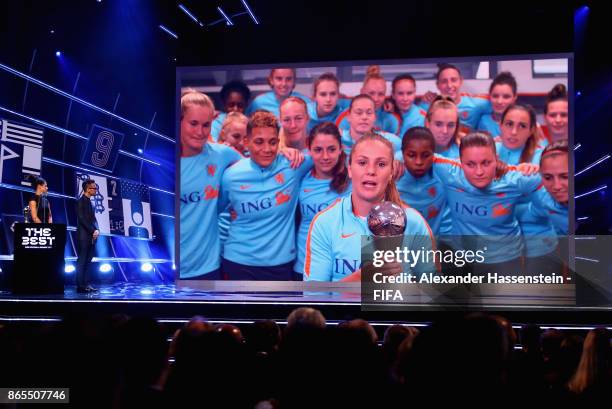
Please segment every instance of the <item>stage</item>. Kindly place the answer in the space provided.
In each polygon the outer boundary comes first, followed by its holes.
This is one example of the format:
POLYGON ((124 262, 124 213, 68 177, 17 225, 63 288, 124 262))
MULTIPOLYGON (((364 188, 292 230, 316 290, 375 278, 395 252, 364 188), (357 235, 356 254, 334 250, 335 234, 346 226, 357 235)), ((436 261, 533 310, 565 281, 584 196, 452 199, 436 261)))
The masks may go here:
MULTIPOLYGON (((163 322, 184 322, 198 314, 213 322, 242 324, 264 319, 272 319, 282 324, 293 309, 304 306, 320 309, 331 324, 348 319, 363 318, 380 327, 385 327, 395 323, 410 325, 425 325, 435 320, 463 314, 467 311, 485 311, 503 315, 516 325, 533 324, 583 327, 611 323, 612 306, 583 307, 575 306, 574 285, 564 285, 554 289, 533 287, 520 292, 510 286, 482 286, 476 291, 466 292, 471 295, 461 303, 457 298, 448 304, 417 303, 391 304, 368 306, 360 304, 360 283, 343 284, 333 283, 274 282, 179 281, 175 284, 157 285, 141 283, 118 283, 98 286, 99 293, 77 294, 74 286, 66 286, 64 294, 42 295, 14 295, 7 291, 0 291, 0 320, 54 320, 69 315, 91 315, 120 314, 152 316, 163 322)), ((424 290, 415 288, 413 296, 423 299, 424 290)))

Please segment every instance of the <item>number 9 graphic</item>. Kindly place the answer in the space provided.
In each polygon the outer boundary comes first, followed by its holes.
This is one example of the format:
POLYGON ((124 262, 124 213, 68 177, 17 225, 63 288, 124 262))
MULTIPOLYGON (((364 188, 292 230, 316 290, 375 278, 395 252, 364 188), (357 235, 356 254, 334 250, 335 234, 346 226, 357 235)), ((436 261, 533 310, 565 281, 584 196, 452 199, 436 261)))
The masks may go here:
POLYGON ((96 150, 98 151, 92 153, 91 159, 91 163, 95 166, 100 167, 105 167, 109 159, 112 149, 114 141, 114 137, 112 133, 107 131, 102 131, 97 135, 96 144, 96 150))

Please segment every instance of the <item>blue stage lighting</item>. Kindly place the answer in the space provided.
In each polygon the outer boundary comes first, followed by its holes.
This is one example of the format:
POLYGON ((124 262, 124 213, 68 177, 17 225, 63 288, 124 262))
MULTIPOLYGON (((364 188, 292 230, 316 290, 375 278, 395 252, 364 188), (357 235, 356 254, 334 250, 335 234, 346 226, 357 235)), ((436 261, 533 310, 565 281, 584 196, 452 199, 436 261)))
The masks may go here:
POLYGON ((197 24, 203 27, 204 25, 183 5, 181 4, 178 5, 179 9, 180 9, 197 24))
POLYGON ((259 24, 259 22, 252 11, 249 6, 245 0, 241 0, 242 2, 242 3, 250 16, 255 23, 255 24, 259 24))
POLYGON ((162 25, 159 25, 159 28, 171 36, 176 39, 178 39, 178 38, 177 34, 173 32, 166 27, 162 25))
POLYGON ((59 50, 55 52, 56 57, 60 57, 61 55, 61 50, 60 52, 59 50))
POLYGON ((149 272, 153 271, 153 266, 151 263, 147 262, 141 265, 141 271, 144 272, 149 272))
POLYGON ((69 274, 73 273, 76 269, 74 265, 72 264, 66 264, 65 267, 64 272, 68 274, 69 274))
MULTIPOLYGON (((135 123, 114 113, 99 107, 73 95, 54 87, 35 78, 16 70, 1 63, 0 64, 0 69, 4 70, 53 92, 72 100, 99 112, 101 112, 118 120, 148 133, 155 135, 160 138, 170 142, 175 143, 174 139, 168 137, 164 135, 135 123)), ((24 117, 22 114, 10 111, 3 107, 3 110, 18 116, 24 117)), ((59 131, 67 133, 71 131, 59 131)), ((35 119, 33 122, 37 123, 35 119)), ((82 139, 88 139, 83 137, 82 137, 82 139)))
POLYGON ((141 291, 140 289, 140 294, 143 295, 152 295, 154 293, 153 290, 149 289, 142 289, 141 291))
POLYGON ((222 7, 217 7, 217 9, 221 15, 222 15, 226 22, 226 25, 229 26, 233 26, 234 24, 232 20, 229 17, 221 8, 222 7))
POLYGON ((105 273, 111 272, 113 269, 111 265, 107 263, 104 263, 100 265, 99 270, 100 272, 105 273))
POLYGON ((172 265, 172 270, 176 270, 176 265, 174 262, 172 265))
POLYGON ((139 154, 143 154, 143 149, 142 148, 138 148, 138 150, 137 150, 139 154))

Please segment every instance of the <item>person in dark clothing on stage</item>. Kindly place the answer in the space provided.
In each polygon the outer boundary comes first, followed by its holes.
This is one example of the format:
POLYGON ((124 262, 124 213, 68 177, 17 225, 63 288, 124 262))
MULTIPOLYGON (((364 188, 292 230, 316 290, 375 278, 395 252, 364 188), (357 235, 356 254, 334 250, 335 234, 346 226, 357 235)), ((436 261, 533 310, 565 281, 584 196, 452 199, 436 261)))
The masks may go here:
POLYGON ((94 292, 98 290, 87 284, 88 280, 88 276, 87 271, 92 259, 94 252, 95 244, 99 235, 99 228, 91 202, 90 198, 96 194, 97 188, 96 182, 91 179, 87 179, 82 183, 83 193, 77 202, 77 246, 78 256, 76 270, 77 293, 83 293, 94 292))
POLYGON ((34 223, 52 223, 52 215, 50 205, 47 197, 48 187, 47 183, 44 178, 36 177, 32 177, 31 180, 35 188, 35 193, 30 197, 28 202, 29 208, 29 212, 26 216, 27 220, 34 223))

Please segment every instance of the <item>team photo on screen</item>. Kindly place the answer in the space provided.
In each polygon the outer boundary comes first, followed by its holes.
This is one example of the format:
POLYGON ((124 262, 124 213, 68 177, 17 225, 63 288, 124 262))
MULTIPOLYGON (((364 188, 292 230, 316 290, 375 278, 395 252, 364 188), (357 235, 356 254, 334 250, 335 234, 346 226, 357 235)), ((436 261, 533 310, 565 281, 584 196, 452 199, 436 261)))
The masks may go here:
MULTIPOLYGON (((419 238, 419 248, 467 250, 465 237, 489 237, 484 263, 473 267, 474 271, 498 271, 507 274, 531 273, 561 274, 568 269, 560 256, 559 239, 570 231, 569 220, 569 150, 568 58, 535 56, 518 59, 479 58, 467 61, 322 64, 318 66, 181 67, 177 72, 180 89, 180 197, 177 211, 180 219, 180 280, 358 281, 362 272, 361 237, 372 235, 367 218, 375 205, 385 201, 397 204, 405 212, 405 237, 419 238)), ((432 266, 416 265, 413 272, 423 273, 432 266)), ((402 244, 411 248, 417 244, 407 239, 402 244)))

